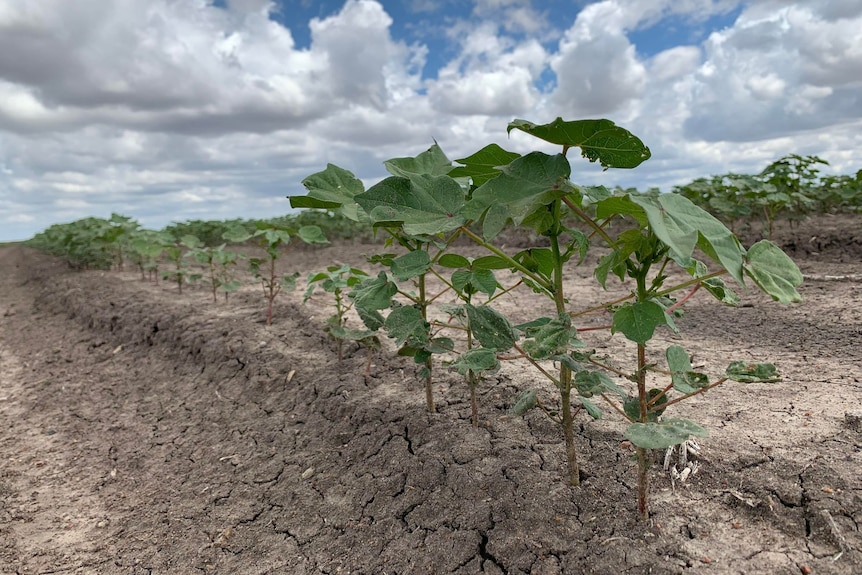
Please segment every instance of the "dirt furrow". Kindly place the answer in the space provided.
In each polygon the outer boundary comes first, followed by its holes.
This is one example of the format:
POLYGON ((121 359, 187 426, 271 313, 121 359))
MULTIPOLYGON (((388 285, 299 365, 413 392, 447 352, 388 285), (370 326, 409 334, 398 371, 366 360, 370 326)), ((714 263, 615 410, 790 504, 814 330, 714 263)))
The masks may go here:
MULTIPOLYGON (((288 300, 281 303, 273 327, 262 326, 258 301, 242 293, 228 306, 203 305, 193 292, 179 299, 128 276, 99 272, 69 274, 52 260, 15 247, 0 249, 2 382, 0 393, 3 517, 0 539, 0 571, 14 573, 291 573, 505 573, 509 574, 606 573, 656 574, 769 572, 807 567, 838 575, 857 573, 860 510, 859 435, 825 418, 815 432, 789 437, 785 426, 771 435, 759 427, 750 440, 740 424, 751 419, 761 425, 787 406, 787 394, 777 387, 743 389, 743 407, 716 394, 696 405, 716 432, 715 444, 706 439, 700 472, 684 485, 673 486, 658 466, 654 474, 656 510, 652 524, 639 524, 634 509, 634 463, 623 445, 618 422, 584 422, 578 441, 584 454, 583 487, 573 490, 560 478, 565 459, 559 430, 538 413, 521 420, 505 414, 511 398, 532 381, 520 371, 506 370, 480 389, 482 427, 471 428, 466 385, 442 369, 437 378, 438 415, 424 413, 422 391, 409 360, 380 356, 368 381, 361 351, 339 362, 317 319, 288 300), (816 455, 802 449, 811 436, 821 438, 816 455)), ((709 357, 723 318, 696 314, 691 324, 704 326, 703 355, 709 357)), ((838 406, 859 398, 851 374, 838 406)), ((792 404, 789 422, 819 421, 808 411, 798 412, 792 404)), ((822 374, 805 372, 800 364, 796 379, 808 381, 822 374)), ((319 264, 319 253, 303 265, 319 264)))

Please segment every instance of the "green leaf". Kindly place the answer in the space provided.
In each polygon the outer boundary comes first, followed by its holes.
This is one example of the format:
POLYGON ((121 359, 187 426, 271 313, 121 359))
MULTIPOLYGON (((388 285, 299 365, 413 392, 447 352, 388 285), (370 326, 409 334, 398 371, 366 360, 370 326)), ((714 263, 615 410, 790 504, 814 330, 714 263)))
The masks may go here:
POLYGON ((569 354, 559 354, 552 356, 548 359, 558 362, 567 367, 575 374, 584 371, 584 367, 573 356, 569 354))
POLYGON ((578 339, 576 328, 572 326, 571 319, 567 314, 563 313, 531 332, 532 338, 524 342, 524 349, 533 359, 545 359, 564 351, 571 345, 583 346, 582 342, 578 339))
POLYGON ((376 310, 381 310, 390 307, 393 297, 398 291, 397 285, 389 279, 386 273, 381 271, 376 278, 370 278, 357 285, 348 295, 355 303, 357 309, 376 310))
POLYGON ((546 206, 565 195, 564 185, 571 173, 571 168, 567 159, 562 154, 550 155, 539 152, 533 152, 515 160, 501 169, 501 174, 474 190, 472 198, 465 207, 464 213, 467 218, 477 221, 487 211, 485 226, 483 230, 486 239, 492 239, 502 228, 510 217, 517 226, 540 211, 547 211, 546 206), (493 219, 490 227, 488 220, 489 216, 493 219))
POLYGON ((391 264, 391 270, 393 275, 400 281, 405 281, 422 275, 428 272, 431 266, 431 260, 427 251, 423 250, 414 250, 395 258, 391 264))
POLYGON ((549 124, 539 125, 520 119, 513 120, 508 126, 507 132, 518 129, 550 143, 570 147, 580 147, 583 157, 592 162, 598 161, 603 168, 634 168, 651 157, 650 149, 644 145, 642 141, 628 131, 615 125, 612 121, 604 119, 595 119, 572 121, 566 121, 558 118, 549 124))
POLYGON ((470 177, 474 187, 478 187, 500 174, 499 168, 507 165, 520 156, 519 154, 507 151, 496 144, 490 144, 474 154, 466 158, 454 160, 464 166, 453 168, 449 174, 452 178, 461 177, 470 177))
POLYGON ((406 344, 412 347, 422 347, 429 342, 429 329, 430 325, 423 318, 419 309, 413 306, 402 306, 393 310, 386 319, 384 325, 389 337, 395 340, 398 346, 406 344))
POLYGON ((626 270, 626 258, 621 256, 620 252, 615 250, 601 257, 598 264, 594 270, 594 275, 603 289, 606 289, 606 283, 608 275, 612 272, 619 277, 622 282, 625 278, 626 270))
POLYGON ((644 209, 652 231, 670 250, 670 255, 681 267, 688 268, 692 264, 691 257, 696 246, 708 256, 722 265, 738 283, 743 284, 743 249, 738 240, 727 227, 713 216, 683 196, 675 193, 666 193, 656 197, 634 196, 630 199, 644 209))
POLYGON ((329 242, 320 227, 315 225, 307 225, 299 228, 296 235, 304 242, 310 244, 328 244, 329 242))
POLYGON ((413 235, 438 234, 456 229, 466 221, 462 212, 464 205, 464 192, 456 181, 447 176, 419 175, 410 179, 393 176, 385 179, 372 187, 366 192, 355 197, 356 201, 370 216, 373 222, 400 222, 405 233, 413 235))
POLYGON ((484 348, 499 351, 505 351, 511 348, 517 340, 517 335, 511 323, 501 314, 489 306, 479 306, 465 305, 470 324, 470 328, 474 336, 484 348))
POLYGON ((600 371, 580 371, 575 374, 574 381, 574 385, 580 396, 589 398, 596 394, 601 394, 609 392, 616 394, 623 398, 627 397, 627 394, 606 374, 600 371))
POLYGON ((453 351, 455 345, 453 339, 446 337, 437 337, 430 340, 428 344, 426 344, 425 350, 430 352, 439 354, 442 353, 447 353, 453 351))
POLYGON ((537 407, 538 403, 537 396, 537 390, 533 389, 529 389, 521 393, 518 397, 514 405, 510 409, 510 413, 519 416, 523 416, 529 411, 537 407))
POLYGON ((603 414, 601 410, 594 403, 587 399, 583 397, 578 397, 577 399, 583 406, 587 412, 593 419, 597 420, 602 418, 603 414))
POLYGON ((707 375, 693 371, 692 368, 689 354, 680 346, 675 345, 669 347, 666 352, 666 356, 669 368, 671 372, 674 389, 684 394, 692 393, 701 388, 709 386, 709 379, 707 375))
POLYGON ((680 372, 691 371, 692 367, 689 354, 681 346, 673 345, 666 350, 666 357, 669 369, 672 372, 680 372))
POLYGON ((471 349, 463 353, 451 364, 462 376, 466 376, 470 372, 476 374, 495 371, 500 367, 500 363, 496 356, 496 352, 492 350, 480 347, 471 349))
POLYGON ((414 157, 407 157, 391 159, 384 162, 384 165, 391 175, 412 179, 416 176, 426 175, 437 176, 446 175, 452 168, 451 162, 436 143, 429 148, 429 149, 414 157))
POLYGON ((353 221, 360 221, 362 217, 354 200, 354 196, 365 191, 362 182, 349 171, 332 164, 327 164, 327 168, 304 179, 302 183, 308 191, 308 196, 296 196, 288 197, 293 208, 316 208, 336 211, 353 221))
POLYGON ((242 243, 246 241, 252 237, 252 234, 244 228, 238 226, 229 229, 222 234, 222 238, 230 242, 235 243, 242 243))
POLYGON ((492 296, 498 285, 495 276, 491 270, 477 270, 473 271, 463 270, 459 270, 453 273, 451 281, 454 288, 460 295, 465 293, 470 295, 480 292, 492 296))
POLYGON ((463 256, 451 253, 447 253, 440 257, 437 262, 439 266, 449 268, 470 268, 471 266, 470 260, 463 256))
POLYGON ((363 323, 370 331, 375 332, 384 326, 385 320, 381 314, 377 311, 357 306, 356 311, 363 323))
MULTIPOLYGON (((511 219, 511 216, 508 207, 502 204, 495 203, 490 205, 486 212, 482 223, 483 227, 483 235, 486 239, 490 240, 496 237, 504 229, 511 219)), ((468 202, 468 207, 471 205, 468 202)))
POLYGON ((195 249, 203 246, 203 242, 195 236, 188 234, 190 235, 185 235, 180 239, 180 243, 185 246, 191 249, 195 249))
POLYGON ((633 423, 627 428, 625 435, 635 446, 646 449, 665 449, 682 443, 688 440, 691 435, 702 437, 708 436, 708 431, 691 421, 682 419, 669 419, 661 422, 633 423))
POLYGON ((795 290, 803 282, 803 276, 794 262, 775 244, 767 240, 762 240, 751 246, 746 255, 745 271, 761 289, 775 300, 784 303, 794 303, 802 301, 802 296, 795 290))
POLYGON ((300 274, 297 271, 291 274, 287 273, 282 276, 281 281, 281 285, 282 289, 286 292, 290 292, 296 290, 296 281, 300 274))
POLYGON ((752 383, 756 382, 769 383, 781 381, 780 375, 775 365, 768 363, 745 362, 741 361, 734 361, 727 367, 726 372, 727 377, 734 381, 746 383, 752 383))
POLYGON ((667 320, 663 308, 657 303, 650 301, 624 304, 613 314, 611 333, 621 332, 628 339, 637 343, 644 344, 652 338, 656 328, 660 325, 666 324, 667 320))
POLYGON ((510 269, 511 267, 510 263, 498 256, 484 256, 473 260, 472 264, 473 270, 481 270, 479 269, 491 270, 510 269))

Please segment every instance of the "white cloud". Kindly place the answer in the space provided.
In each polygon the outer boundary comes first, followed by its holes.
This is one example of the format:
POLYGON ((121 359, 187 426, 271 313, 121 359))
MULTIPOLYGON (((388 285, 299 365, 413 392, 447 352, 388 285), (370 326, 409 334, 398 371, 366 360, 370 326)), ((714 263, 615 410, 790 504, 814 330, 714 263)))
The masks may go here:
POLYGON ((685 137, 712 140, 737 140, 763 139, 831 126, 862 115, 862 36, 857 31, 862 28, 862 18, 830 20, 819 15, 813 8, 803 5, 786 5, 777 10, 767 11, 760 6, 742 14, 734 28, 712 34, 706 44, 706 64, 696 76, 697 84, 695 95, 698 103, 686 125, 685 137))
POLYGON ((604 0, 567 13, 545 3, 522 0, 476 0, 468 9, 453 0, 413 0, 408 6, 435 30, 448 28, 446 52, 431 55, 434 35, 415 30, 413 38, 426 38, 427 46, 397 39, 411 26, 398 24, 378 1, 347 0, 339 12, 307 22, 293 21, 277 0, 229 0, 223 10, 208 0, 76 0, 4 0, 0 2, 0 229, 10 237, 24 237, 60 219, 124 212, 157 226, 168 218, 262 216, 288 211, 284 195, 302 193, 300 180, 331 162, 348 167, 367 182, 383 175, 381 160, 420 153, 436 139, 451 158, 462 157, 492 141, 519 152, 546 146, 521 133, 506 134, 506 123, 515 116, 535 121, 604 116, 633 131, 652 148, 653 158, 635 171, 602 171, 571 156, 578 181, 668 188, 706 174, 757 170, 786 153, 818 154, 840 171, 856 171, 862 162, 862 2, 855 0, 604 0), (712 16, 728 14, 737 9, 739 19, 702 42, 688 42, 647 57, 630 39, 632 31, 660 31, 663 24, 706 26, 712 16), (293 36, 306 26, 311 35, 308 47, 298 48, 293 36))
POLYGON ((556 54, 551 57, 550 65, 557 77, 557 86, 551 98, 564 116, 577 117, 613 114, 640 95, 645 86, 647 78, 644 64, 638 60, 635 49, 624 34, 619 22, 620 16, 625 10, 614 2, 607 1, 588 6, 578 16, 573 26, 567 30, 556 54))

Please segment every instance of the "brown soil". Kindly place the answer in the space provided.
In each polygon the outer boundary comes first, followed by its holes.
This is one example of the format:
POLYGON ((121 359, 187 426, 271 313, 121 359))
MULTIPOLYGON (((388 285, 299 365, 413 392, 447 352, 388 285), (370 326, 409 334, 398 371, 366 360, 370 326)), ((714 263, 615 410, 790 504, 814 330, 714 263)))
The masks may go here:
MULTIPOLYGON (((423 392, 411 361, 395 357, 388 343, 365 379, 365 351, 349 346, 342 362, 322 330, 328 310, 322 297, 302 306, 299 291, 277 300, 274 325, 265 327, 258 289, 247 288, 226 303, 212 304, 200 287, 179 297, 170 285, 152 285, 130 272, 71 272, 57 261, 19 246, 0 248, 0 574, 72 574, 449 574, 857 574, 862 572, 862 362, 862 284, 851 279, 862 272, 860 218, 828 218, 778 233, 811 279, 800 288, 806 303, 783 307, 749 291, 739 309, 724 308, 701 293, 687 304, 679 335, 664 331, 654 344, 656 360, 667 343, 682 344, 709 373, 719 373, 729 360, 773 361, 784 374, 782 383, 725 385, 671 409, 704 425, 712 434, 700 442, 697 471, 681 482, 656 464, 651 471, 653 513, 649 524, 637 521, 635 461, 623 436, 624 420, 609 409, 599 422, 579 415, 582 487, 572 488, 562 479, 565 461, 561 431, 538 411, 519 419, 506 413, 519 391, 537 385, 544 401, 553 402, 552 390, 524 365, 510 364, 479 389, 481 427, 471 427, 467 387, 453 374, 439 368, 435 386, 438 414, 425 413, 423 392)), ((361 265, 377 245, 342 245, 290 254, 289 267, 305 274, 339 260, 361 265)), ((605 332, 586 332, 588 345, 619 359, 630 346, 605 332)), ((588 265, 567 278, 572 299, 597 297, 588 265)), ((501 306, 528 319, 535 296, 518 291, 501 306)))

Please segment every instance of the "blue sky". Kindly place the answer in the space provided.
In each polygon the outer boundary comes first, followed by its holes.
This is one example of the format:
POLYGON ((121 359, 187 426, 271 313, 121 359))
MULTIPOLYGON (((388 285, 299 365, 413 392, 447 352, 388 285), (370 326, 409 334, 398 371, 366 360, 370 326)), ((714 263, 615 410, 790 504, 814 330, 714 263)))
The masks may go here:
POLYGON ((654 157, 636 170, 606 171, 572 157, 576 183, 669 188, 703 176, 730 172, 754 173, 785 153, 816 154, 832 163, 831 172, 852 173, 862 166, 862 1, 850 0, 406 0, 402 2, 367 0, 130 0, 112 3, 96 0, 3 0, 0 4, 0 240, 27 238, 53 223, 116 211, 137 218, 146 226, 159 227, 176 220, 266 216, 288 212, 287 194, 302 194, 301 179, 332 162, 351 170, 369 184, 384 175, 383 159, 418 154, 436 140, 451 158, 464 157, 492 141, 522 154, 536 145, 528 136, 504 130, 514 117, 541 123, 555 119, 608 118, 636 133, 651 149, 654 157))

